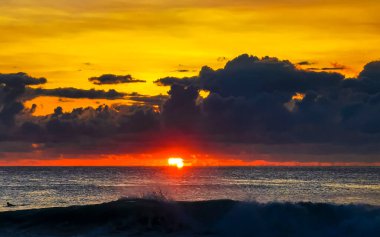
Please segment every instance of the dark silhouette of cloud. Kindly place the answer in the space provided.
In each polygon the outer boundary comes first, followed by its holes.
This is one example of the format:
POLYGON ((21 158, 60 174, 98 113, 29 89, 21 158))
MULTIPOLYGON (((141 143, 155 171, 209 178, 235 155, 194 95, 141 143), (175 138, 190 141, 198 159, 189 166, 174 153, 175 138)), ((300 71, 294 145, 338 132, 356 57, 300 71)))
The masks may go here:
POLYGON ((319 72, 313 72, 297 69, 293 64, 288 61, 282 61, 276 58, 266 57, 260 59, 256 57, 247 55, 242 55, 230 61, 229 61, 223 69, 215 70, 208 67, 203 67, 199 74, 200 88, 214 92, 224 97, 233 96, 255 97, 259 93, 272 93, 276 92, 283 93, 289 93, 293 94, 297 92, 304 92, 308 90, 332 89, 337 86, 344 77, 343 75, 335 73, 319 72))
POLYGON ((375 62, 371 62, 365 65, 363 71, 359 74, 359 78, 363 80, 380 80, 380 61, 373 61, 375 62))
MULTIPOLYGON (((37 95, 45 95, 72 98, 103 98, 108 99, 127 98, 139 104, 131 106, 124 105, 102 106, 95 108, 79 108, 65 114, 59 106, 54 113, 48 116, 18 116, 30 113, 23 108, 20 98, 27 96, 24 90, 11 90, 18 95, 11 96, 4 81, 1 90, 0 125, 13 124, 13 133, 0 133, 0 139, 24 142, 42 142, 48 144, 62 152, 73 150, 78 153, 98 152, 114 153, 143 152, 162 147, 165 140, 180 138, 197 141, 200 150, 211 153, 216 150, 221 153, 250 154, 257 153, 297 160, 304 161, 322 161, 379 162, 380 145, 380 62, 369 62, 357 78, 346 78, 341 74, 333 72, 303 70, 289 61, 271 57, 260 58, 244 54, 226 63, 225 67, 216 70, 204 65, 197 76, 180 78, 168 77, 159 79, 154 83, 171 87, 168 96, 147 96, 99 90, 81 90, 73 88, 43 89, 27 88, 37 95), (209 95, 203 99, 200 95, 201 90, 208 91, 209 95), (83 149, 83 140, 87 148, 83 149)), ((38 79, 28 78, 22 85, 35 83, 44 81, 38 79)))
POLYGON ((24 87, 28 85, 38 85, 46 83, 48 81, 44 78, 36 78, 32 77, 25 73, 21 72, 17 73, 5 74, 0 74, 0 84, 2 84, 9 87, 24 87))
POLYGON ((109 74, 105 74, 98 77, 92 77, 88 79, 91 82, 96 85, 113 84, 128 83, 147 82, 144 80, 135 79, 130 75, 119 75, 109 74))
POLYGON ((343 67, 327 67, 317 68, 313 67, 311 68, 307 68, 308 70, 323 71, 330 71, 343 70, 347 68, 343 67))
POLYGON ((313 65, 314 63, 307 61, 301 61, 296 64, 298 65, 304 66, 307 65, 313 65))
POLYGON ((198 97, 198 90, 193 87, 186 87, 175 85, 173 85, 168 93, 170 97, 164 104, 162 112, 162 118, 164 125, 168 128, 174 128, 187 131, 188 130, 193 130, 197 125, 197 121, 200 117, 200 108, 196 105, 196 101, 198 97))
POLYGON ((36 96, 53 96, 57 97, 74 98, 79 98, 100 99, 119 99, 123 98, 128 94, 119 92, 113 89, 107 91, 103 90, 101 90, 89 89, 91 90, 72 88, 67 88, 45 89, 37 88, 39 89, 33 89, 31 93, 35 95, 36 96))
POLYGON ((164 77, 166 78, 162 78, 155 81, 153 82, 160 86, 170 86, 175 85, 188 86, 192 85, 196 86, 198 82, 197 78, 195 77, 178 78, 174 77, 164 77))
MULTIPOLYGON (((94 145, 101 141, 112 140, 121 135, 126 136, 150 131, 158 128, 159 124, 159 118, 157 113, 151 107, 141 106, 113 105, 115 106, 102 105, 96 108, 89 107, 83 108, 84 107, 77 108, 69 112, 63 112, 62 107, 57 107, 51 115, 45 116, 41 116, 36 119, 29 121, 24 121, 19 129, 14 133, 14 137, 25 139, 35 142, 41 142, 55 146, 61 147, 60 143, 66 143, 65 149, 70 150, 70 146, 82 145, 83 138, 87 138, 87 145, 94 145)), ((79 147, 75 148, 80 151, 79 147)))
MULTIPOLYGON (((338 63, 331 63, 331 66, 329 67, 320 67, 322 68, 315 67, 311 67, 307 68, 307 70, 322 71, 337 71, 347 69, 347 67, 338 63)), ((300 65, 313 65, 311 64, 305 64, 309 62, 300 62, 300 63, 297 64, 300 65), (302 63, 304 64, 299 64, 302 63)))
POLYGON ((141 102, 147 105, 162 105, 168 98, 168 96, 164 95, 149 96, 137 95, 133 96, 133 95, 128 97, 128 100, 131 100, 137 102, 141 102))
POLYGON ((0 139, 4 136, 4 132, 9 130, 9 127, 13 125, 14 121, 16 115, 21 112, 24 108, 23 104, 20 99, 25 92, 26 86, 31 85, 38 85, 46 83, 47 80, 44 78, 35 78, 30 76, 25 73, 19 72, 21 73, 4 74, 0 74, 0 130, 3 130, 0 133, 0 139))
POLYGON ((379 106, 379 96, 380 88, 377 82, 379 66, 375 63, 367 64, 358 79, 345 79, 343 75, 337 73, 319 72, 314 72, 298 69, 288 61, 282 61, 275 58, 265 57, 261 59, 246 55, 241 55, 226 64, 223 69, 215 70, 204 66, 197 77, 189 78, 170 78, 162 79, 162 84, 186 87, 191 85, 210 92, 209 96, 201 101, 201 118, 197 122, 201 121, 203 131, 213 134, 218 134, 218 140, 233 142, 265 143, 269 144, 284 143, 341 143, 350 144, 379 143, 380 127, 376 121, 380 119, 379 106), (303 94, 303 99, 292 99, 298 93, 303 94), (286 105, 291 102, 294 107, 290 110, 286 105))

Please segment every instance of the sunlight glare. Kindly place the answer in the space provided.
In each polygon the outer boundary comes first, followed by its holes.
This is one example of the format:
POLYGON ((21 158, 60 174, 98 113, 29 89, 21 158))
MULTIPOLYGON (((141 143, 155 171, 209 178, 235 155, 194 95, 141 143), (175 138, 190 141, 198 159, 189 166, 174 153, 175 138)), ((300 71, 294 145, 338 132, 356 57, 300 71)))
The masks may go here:
POLYGON ((168 165, 171 166, 176 166, 178 168, 182 168, 184 165, 183 159, 181 158, 171 157, 173 158, 168 158, 168 165))

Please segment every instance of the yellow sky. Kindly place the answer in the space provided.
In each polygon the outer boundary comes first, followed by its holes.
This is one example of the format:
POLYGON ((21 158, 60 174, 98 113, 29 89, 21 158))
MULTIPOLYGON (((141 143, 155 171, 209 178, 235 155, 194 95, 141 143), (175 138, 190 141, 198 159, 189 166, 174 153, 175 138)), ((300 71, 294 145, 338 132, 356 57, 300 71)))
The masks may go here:
POLYGON ((217 1, 205 0, 141 0, 137 1, 125 0, 0 0, 0 73, 24 71, 34 76, 43 76, 49 80, 45 88, 68 87, 106 89, 113 88, 119 91, 152 94, 166 93, 167 88, 159 87, 151 82, 163 76, 188 76, 196 74, 201 66, 208 65, 214 68, 222 67, 226 61, 222 58, 231 59, 240 54, 245 53, 261 56, 274 56, 294 62, 307 61, 315 63, 312 67, 331 67, 332 62, 347 66, 346 75, 353 76, 359 72, 365 63, 380 59, 380 16, 378 12, 380 5, 379 0, 330 0, 274 0, 270 1, 254 0, 221 0, 217 1), (139 83, 104 86, 96 86, 87 81, 89 77, 98 76, 105 73, 130 74, 135 78, 147 80, 147 83, 139 83), (190 70, 185 73, 176 70, 190 70))

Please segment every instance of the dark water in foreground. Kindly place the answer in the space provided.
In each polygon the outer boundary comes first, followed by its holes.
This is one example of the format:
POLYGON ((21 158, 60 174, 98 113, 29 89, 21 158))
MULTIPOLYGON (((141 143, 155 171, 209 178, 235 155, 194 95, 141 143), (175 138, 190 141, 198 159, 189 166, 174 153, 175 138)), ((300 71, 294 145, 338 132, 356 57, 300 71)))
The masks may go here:
POLYGON ((59 206, 82 205, 106 202, 119 199, 121 197, 142 197, 152 192, 160 190, 168 197, 175 200, 184 200, 193 201, 197 200, 228 199, 247 201, 254 200, 258 202, 286 201, 295 202, 303 201, 336 203, 338 204, 357 203, 380 205, 380 167, 209 167, 205 168, 187 167, 179 170, 175 168, 163 167, 148 168, 144 167, 0 167, 0 211, 10 210, 4 205, 8 201, 17 205, 16 209, 26 209, 59 206))
POLYGON ((103 204, 31 210, 0 212, 0 237, 110 237, 143 236, 156 237, 160 236, 185 237, 252 237, 372 237, 378 237, 380 232, 380 207, 364 205, 348 205, 305 203, 272 203, 262 204, 255 202, 242 202, 227 200, 189 202, 173 202, 137 199, 125 199, 103 204))

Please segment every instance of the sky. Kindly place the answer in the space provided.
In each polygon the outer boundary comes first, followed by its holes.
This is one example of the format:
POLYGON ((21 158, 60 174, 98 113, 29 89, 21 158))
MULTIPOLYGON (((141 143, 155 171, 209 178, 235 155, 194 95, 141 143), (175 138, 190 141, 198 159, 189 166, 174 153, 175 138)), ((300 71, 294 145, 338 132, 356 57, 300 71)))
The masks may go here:
POLYGON ((379 1, 326 0, 218 0, 185 0, 181 1, 163 0, 110 0, 106 1, 94 0, 0 0, 0 165, 163 165, 169 156, 183 156, 188 165, 379 165, 380 107, 377 101, 379 91, 380 29, 379 1))

